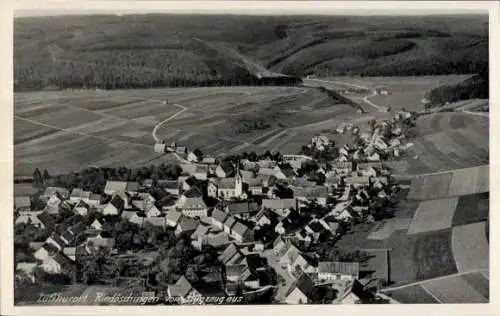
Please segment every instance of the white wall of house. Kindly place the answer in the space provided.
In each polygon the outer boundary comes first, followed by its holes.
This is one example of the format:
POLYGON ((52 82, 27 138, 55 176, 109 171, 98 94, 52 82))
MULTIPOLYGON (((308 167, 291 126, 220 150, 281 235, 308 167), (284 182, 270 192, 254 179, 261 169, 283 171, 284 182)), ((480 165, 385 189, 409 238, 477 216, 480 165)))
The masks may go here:
POLYGON ((307 304, 308 302, 308 298, 297 288, 296 288, 286 297, 285 302, 285 303, 290 304, 307 304))

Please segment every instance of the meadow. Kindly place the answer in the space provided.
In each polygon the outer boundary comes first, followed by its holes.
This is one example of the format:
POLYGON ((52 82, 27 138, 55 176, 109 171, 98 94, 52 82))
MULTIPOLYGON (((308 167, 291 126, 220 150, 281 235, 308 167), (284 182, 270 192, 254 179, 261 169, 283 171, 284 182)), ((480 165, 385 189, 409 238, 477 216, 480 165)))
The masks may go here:
POLYGON ((437 113, 420 117, 417 121, 417 126, 413 129, 417 137, 408 141, 413 145, 407 149, 405 160, 394 162, 388 162, 389 166, 393 168, 395 174, 421 174, 473 167, 489 163, 489 118, 465 113, 453 112, 451 113, 437 113))
POLYGON ((388 289, 383 291, 396 300, 401 303, 420 304, 445 303, 453 304, 462 303, 485 303, 489 302, 489 280, 478 272, 473 272, 461 275, 456 275, 423 282, 418 284, 414 284, 396 289, 388 289))
POLYGON ((485 165, 463 169, 453 170, 446 172, 415 177, 411 182, 410 190, 407 196, 408 199, 425 200, 482 193, 489 191, 489 165, 485 165))
POLYGON ((155 136, 167 143, 176 142, 191 149, 198 148, 209 155, 220 155, 245 151, 261 152, 268 150, 295 153, 317 132, 301 133, 295 129, 327 119, 341 120, 356 114, 353 106, 338 104, 327 95, 319 90, 301 87, 222 87, 218 88, 203 88, 96 91, 55 91, 16 93, 14 105, 14 132, 15 174, 30 175, 35 168, 47 169, 51 174, 67 173, 91 166, 138 166, 151 161, 158 163, 172 161, 171 155, 160 155, 153 152, 153 131, 156 125, 155 136))

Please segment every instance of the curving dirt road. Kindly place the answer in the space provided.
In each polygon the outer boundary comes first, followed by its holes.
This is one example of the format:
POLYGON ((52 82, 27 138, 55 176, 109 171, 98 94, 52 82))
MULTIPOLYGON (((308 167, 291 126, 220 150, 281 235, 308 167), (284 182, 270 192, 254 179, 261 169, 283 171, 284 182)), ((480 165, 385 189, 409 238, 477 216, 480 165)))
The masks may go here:
POLYGON ((187 108, 179 104, 174 104, 174 106, 181 108, 181 110, 171 116, 160 122, 155 125, 152 132, 152 136, 155 141, 156 142, 160 142, 160 140, 156 134, 159 127, 160 127, 165 123, 173 119, 179 115, 180 114, 187 110, 187 108))

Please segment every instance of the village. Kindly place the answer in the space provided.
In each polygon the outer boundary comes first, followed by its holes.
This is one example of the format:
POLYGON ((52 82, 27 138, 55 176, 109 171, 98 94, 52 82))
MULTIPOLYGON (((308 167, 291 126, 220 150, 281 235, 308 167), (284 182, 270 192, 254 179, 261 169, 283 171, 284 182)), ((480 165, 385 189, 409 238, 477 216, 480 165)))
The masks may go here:
MULTIPOLYGON (((45 186, 36 199, 29 196, 14 198, 15 230, 20 240, 16 245, 24 247, 24 255, 16 258, 16 281, 34 283, 40 278, 71 284, 78 282, 85 284, 111 284, 116 287, 120 281, 138 281, 143 295, 161 296, 165 304, 172 302, 179 304, 203 303, 200 297, 228 296, 243 297, 245 302, 261 302, 291 304, 323 303, 342 304, 386 302, 392 301, 369 285, 375 280, 361 271, 363 256, 356 248, 347 254, 330 253, 338 239, 361 223, 378 221, 389 215, 397 201, 399 186, 381 162, 403 156, 409 145, 409 129, 416 118, 414 113, 396 112, 391 119, 380 122, 373 120, 364 124, 341 124, 333 132, 349 137, 352 141, 339 147, 326 135, 318 135, 302 148, 301 154, 240 155, 218 158, 206 155, 199 150, 161 143, 155 144, 155 152, 172 152, 178 157, 181 173, 175 178, 165 179, 154 177, 133 181, 107 179, 102 191, 93 192, 81 187, 45 186), (120 267, 106 272, 93 270, 92 265, 120 267), (32 232, 29 238, 25 236, 28 229, 32 232), (123 238, 133 233, 129 240, 123 238)), ((390 280, 376 280, 382 284, 390 280)))

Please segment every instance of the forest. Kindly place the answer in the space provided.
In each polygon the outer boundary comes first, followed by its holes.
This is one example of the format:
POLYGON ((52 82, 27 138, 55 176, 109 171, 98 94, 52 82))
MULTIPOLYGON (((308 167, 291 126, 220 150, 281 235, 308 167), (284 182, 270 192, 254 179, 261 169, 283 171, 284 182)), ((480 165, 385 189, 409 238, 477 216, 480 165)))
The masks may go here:
POLYGON ((427 107, 438 107, 446 104, 463 100, 474 99, 489 99, 489 73, 488 69, 486 69, 480 73, 455 85, 448 85, 439 87, 432 90, 427 94, 426 98, 430 101, 427 107))
POLYGON ((17 18, 14 22, 14 91, 37 90, 50 88, 117 89, 164 87, 238 85, 295 85, 301 82, 300 77, 313 73, 322 77, 342 75, 363 76, 396 76, 466 74, 477 73, 488 65, 488 17, 479 15, 410 17, 403 19, 399 17, 285 16, 226 16, 170 15, 157 14, 113 16, 106 15, 17 18), (261 77, 258 67, 275 72, 274 76, 261 77))

